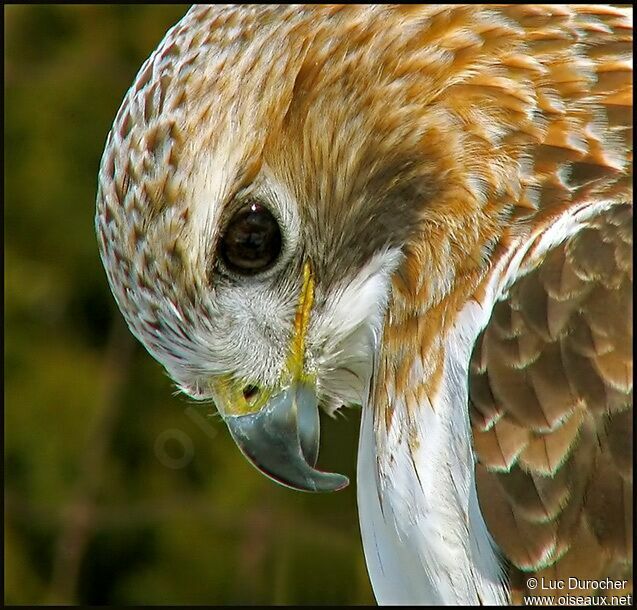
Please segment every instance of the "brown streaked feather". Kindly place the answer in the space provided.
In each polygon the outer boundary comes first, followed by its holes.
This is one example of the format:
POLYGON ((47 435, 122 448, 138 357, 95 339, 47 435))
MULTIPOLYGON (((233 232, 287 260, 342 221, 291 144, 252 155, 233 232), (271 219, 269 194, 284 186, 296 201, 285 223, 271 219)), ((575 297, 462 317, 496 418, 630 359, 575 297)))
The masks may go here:
POLYGON ((463 5, 299 7, 261 5, 249 9, 194 7, 142 69, 117 118, 103 159, 98 198, 98 235, 111 286, 130 325, 155 356, 178 372, 201 347, 190 340, 203 338, 194 320, 205 319, 220 220, 241 192, 261 181, 278 185, 293 200, 300 217, 299 256, 311 255, 318 297, 326 295, 383 248, 397 248, 405 257, 392 282, 373 398, 379 481, 393 458, 387 432, 399 423, 406 426, 410 446, 427 442, 427 429, 414 439, 423 409, 434 408, 444 386, 445 367, 455 364, 446 339, 470 301, 489 305, 508 279, 502 265, 521 251, 520 279, 496 307, 471 364, 471 409, 482 509, 496 539, 514 566, 513 581, 522 590, 522 569, 556 577, 631 574, 626 543, 632 517, 629 442, 623 428, 632 422, 630 319, 632 279, 632 185, 632 27, 627 12, 609 6, 463 5), (542 238, 555 224, 585 208, 600 209, 615 206, 545 257, 542 238), (155 332, 168 314, 178 329, 170 335, 155 332), (218 166, 223 177, 202 179, 202 168, 218 166), (404 403, 407 423, 392 411, 404 403), (215 182, 223 183, 214 193, 201 192, 215 182), (615 524, 605 524, 604 515, 614 511, 615 524))
MULTIPOLYGON (((481 8, 479 23, 471 24, 464 6, 431 15, 422 40, 456 52, 449 72, 431 71, 437 80, 444 73, 449 80, 427 103, 428 118, 450 112, 462 123, 464 141, 461 156, 444 160, 444 172, 454 172, 462 163, 463 171, 453 175, 478 176, 484 197, 481 212, 474 184, 464 183, 460 198, 450 189, 440 191, 446 195, 429 204, 418 231, 408 241, 405 261, 395 281, 385 339, 391 345, 430 345, 454 323, 454 315, 441 316, 439 312, 457 312, 470 297, 481 301, 480 283, 514 240, 534 234, 539 245, 542 230, 577 206, 591 201, 627 202, 632 200, 630 161, 632 157, 632 27, 626 13, 613 7, 502 5, 481 8), (431 287, 437 284, 441 268, 457 275, 450 290, 436 299, 431 287), (464 271, 462 260, 475 260, 474 251, 493 249, 488 264, 464 271), (475 231, 458 231, 455 214, 460 208, 475 231), (472 31, 480 46, 471 43, 465 32, 472 31), (490 11, 495 13, 486 23, 480 20, 490 11), (457 32, 464 28, 466 41, 457 32), (449 244, 448 235, 457 238, 449 244)), ((490 348, 504 353, 520 367, 493 378, 502 393, 518 397, 512 409, 519 409, 518 417, 550 425, 554 419, 549 403, 538 409, 542 387, 524 382, 540 355, 540 344, 558 336, 592 288, 588 275, 602 277, 603 286, 613 263, 632 274, 626 263, 628 250, 625 240, 608 247, 605 234, 595 230, 588 236, 599 244, 599 257, 573 255, 571 261, 560 248, 549 255, 560 259, 542 267, 542 278, 531 277, 523 284, 527 296, 510 309, 497 305, 494 317, 503 316, 484 337, 490 348), (536 332, 517 333, 515 315, 536 332)), ((394 370, 403 370, 396 361, 412 363, 412 350, 390 350, 394 370)), ((394 379, 381 362, 381 377, 385 376, 389 387, 401 393, 407 378, 394 379)), ((625 374, 609 356, 594 365, 614 371, 621 382, 625 374)), ((597 325, 593 327, 597 348, 608 341, 597 325)), ((392 410, 381 392, 375 399, 380 411, 392 410)), ((436 386, 430 379, 421 381, 429 396, 435 394, 436 386)), ((591 330, 582 326, 571 331, 584 340, 591 330)), ((483 429, 497 409, 487 416, 480 404, 483 429)), ((535 248, 531 247, 527 257, 530 266, 536 263, 535 248)), ((591 252, 584 239, 571 247, 591 252)), ((548 355, 536 367, 548 365, 548 355)), ((428 151, 438 138, 430 137, 428 151)), ((420 69, 430 73, 431 64, 420 69)))
POLYGON ((564 480, 568 477, 569 468, 562 468, 552 477, 545 477, 531 474, 520 469, 498 475, 498 480, 509 500, 521 517, 531 522, 541 522, 552 521, 555 517, 565 506, 569 497, 569 490, 564 480))
MULTIPOLYGON (((498 304, 474 354, 471 367, 470 394, 474 444, 478 457, 477 480, 481 507, 492 535, 512 564, 511 581, 516 602, 527 592, 525 581, 531 575, 553 579, 573 577, 592 579, 611 578, 628 579, 632 591, 632 286, 631 205, 613 207, 590 222, 588 227, 549 253, 539 267, 513 285, 506 300, 498 304), (541 356, 519 368, 521 361, 500 348, 504 328, 510 331, 510 312, 520 311, 523 320, 515 324, 514 341, 530 335, 540 344, 541 356), (489 419, 498 421, 485 431, 489 419)), ((590 588, 568 594, 592 594, 590 588)))
POLYGON ((581 421, 581 413, 576 412, 566 416, 566 421, 557 425, 549 432, 537 432, 532 435, 532 439, 520 456, 520 466, 528 471, 535 472, 543 476, 553 476, 561 468, 568 457, 579 432, 581 421))
MULTIPOLYGON (((462 270, 453 255, 467 246, 459 240, 448 247, 441 225, 451 229, 455 212, 463 206, 466 220, 475 210, 475 190, 468 184, 462 198, 446 208, 446 217, 428 216, 405 250, 406 260, 395 282, 385 334, 388 358, 381 365, 381 377, 390 392, 379 392, 375 403, 389 429, 392 406, 386 395, 407 395, 410 379, 392 371, 410 371, 414 352, 398 346, 427 346, 426 352, 444 359, 444 350, 432 348, 455 320, 454 315, 470 297, 482 301, 489 270, 526 238, 533 241, 521 266, 521 279, 510 288, 507 299, 495 305, 491 321, 476 343, 470 369, 470 417, 478 460, 477 475, 480 502, 488 527, 510 563, 513 599, 520 602, 528 576, 599 578, 607 576, 632 580, 632 565, 625 539, 632 523, 632 437, 632 398, 628 387, 631 369, 632 213, 632 202, 632 28, 626 14, 612 7, 514 5, 492 9, 508 18, 507 26, 479 32, 483 47, 499 59, 487 63, 476 73, 465 72, 442 91, 429 108, 447 108, 461 120, 468 157, 462 157, 466 174, 480 175, 485 198, 481 213, 471 217, 482 228, 474 233, 477 245, 492 248, 487 267, 458 275, 449 291, 436 301, 427 290, 437 276, 439 253, 422 246, 433 242, 448 258, 445 268, 462 270), (552 224, 582 204, 602 201, 617 205, 589 223, 588 227, 538 260, 541 236, 552 224), (591 501, 591 493, 621 495, 621 499, 591 501), (604 528, 604 518, 618 522, 604 528), (499 223, 486 225, 487 216, 499 223)), ((433 375, 419 381, 429 397, 437 392, 433 375)), ((467 15, 460 9, 445 27, 461 24, 467 15)), ((467 46, 461 55, 476 62, 475 47, 467 46)), ((428 42, 445 35, 429 29, 428 42)), ((449 171, 457 160, 447 159, 449 171)))
POLYGON ((501 419, 492 426, 484 431, 480 430, 474 426, 474 444, 481 458, 483 464, 493 471, 508 471, 518 458, 520 454, 526 447, 531 440, 531 432, 526 428, 518 425, 509 419, 501 419))

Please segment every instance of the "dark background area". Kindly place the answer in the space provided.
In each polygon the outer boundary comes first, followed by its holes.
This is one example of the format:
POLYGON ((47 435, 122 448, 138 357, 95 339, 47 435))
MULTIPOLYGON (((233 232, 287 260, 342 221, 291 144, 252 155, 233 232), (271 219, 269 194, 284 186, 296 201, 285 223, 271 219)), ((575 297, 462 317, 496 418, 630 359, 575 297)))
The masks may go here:
POLYGON ((334 421, 324 418, 320 466, 348 474, 353 484, 343 492, 324 495, 303 494, 279 487, 261 475, 243 459, 210 405, 199 405, 178 394, 160 366, 133 340, 116 310, 98 255, 93 223, 97 171, 105 139, 119 105, 139 68, 167 31, 185 12, 187 6, 5 6, 5 434, 5 604, 78 603, 88 604, 373 603, 360 544, 354 482, 359 417, 355 410, 334 421))

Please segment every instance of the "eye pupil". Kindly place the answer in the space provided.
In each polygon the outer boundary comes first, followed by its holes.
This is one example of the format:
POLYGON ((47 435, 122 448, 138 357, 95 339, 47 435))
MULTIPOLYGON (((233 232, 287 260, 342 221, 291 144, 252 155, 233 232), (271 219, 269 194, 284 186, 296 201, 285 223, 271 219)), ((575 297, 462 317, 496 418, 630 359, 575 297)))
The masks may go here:
POLYGON ((281 250, 281 233, 278 223, 270 211, 265 207, 257 203, 253 202, 242 207, 230 220, 220 244, 220 254, 227 267, 231 270, 244 275, 256 274, 269 268, 276 260, 281 250))

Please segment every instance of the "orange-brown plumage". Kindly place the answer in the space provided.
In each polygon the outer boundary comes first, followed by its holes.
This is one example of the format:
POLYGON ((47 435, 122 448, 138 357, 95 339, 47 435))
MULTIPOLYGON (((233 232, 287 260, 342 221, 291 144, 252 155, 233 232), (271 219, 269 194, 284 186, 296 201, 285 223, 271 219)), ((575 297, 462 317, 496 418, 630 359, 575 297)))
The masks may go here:
MULTIPOLYGON (((371 278, 382 319, 372 325, 376 350, 369 362, 369 383, 358 388, 364 412, 359 486, 372 485, 375 492, 361 520, 364 538, 371 528, 379 541, 365 543, 371 575, 379 571, 371 552, 386 545, 389 560, 423 566, 424 595, 411 580, 392 589, 389 564, 375 586, 380 601, 501 602, 499 575, 483 523, 471 504, 476 483, 486 524, 510 563, 514 594, 524 590, 523 571, 539 575, 632 578, 628 537, 632 524, 630 444, 625 432, 632 417, 632 363, 630 310, 632 301, 632 23, 628 9, 581 5, 263 6, 251 7, 194 7, 169 34, 140 72, 115 121, 101 167, 97 224, 102 254, 113 290, 130 326, 187 393, 213 396, 217 373, 272 389, 282 377, 305 269, 312 268, 313 305, 300 341, 323 403, 355 400, 335 387, 333 374, 348 368, 338 358, 348 353, 346 338, 328 350, 333 319, 349 317, 341 295, 371 278), (246 319, 215 327, 229 285, 217 262, 224 229, 246 196, 270 204, 286 233, 287 267, 259 283, 259 299, 278 297, 276 320, 255 322, 262 346, 244 350, 245 337, 229 334, 246 319), (474 478, 471 435, 479 464, 474 478), (219 334, 230 357, 215 344, 219 334)), ((256 310, 247 282, 241 295, 254 319, 256 310)))

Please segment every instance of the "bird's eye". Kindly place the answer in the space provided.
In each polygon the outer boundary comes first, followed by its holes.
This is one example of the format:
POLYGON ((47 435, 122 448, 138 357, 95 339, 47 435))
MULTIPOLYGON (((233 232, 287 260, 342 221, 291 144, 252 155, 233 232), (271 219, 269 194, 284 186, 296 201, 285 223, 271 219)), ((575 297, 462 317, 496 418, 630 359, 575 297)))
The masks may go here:
POLYGON ((220 244, 220 255, 226 265, 230 270, 243 275, 252 275, 268 269, 275 262, 281 251, 281 233, 278 223, 270 211, 259 203, 251 202, 237 211, 228 224, 220 244))

